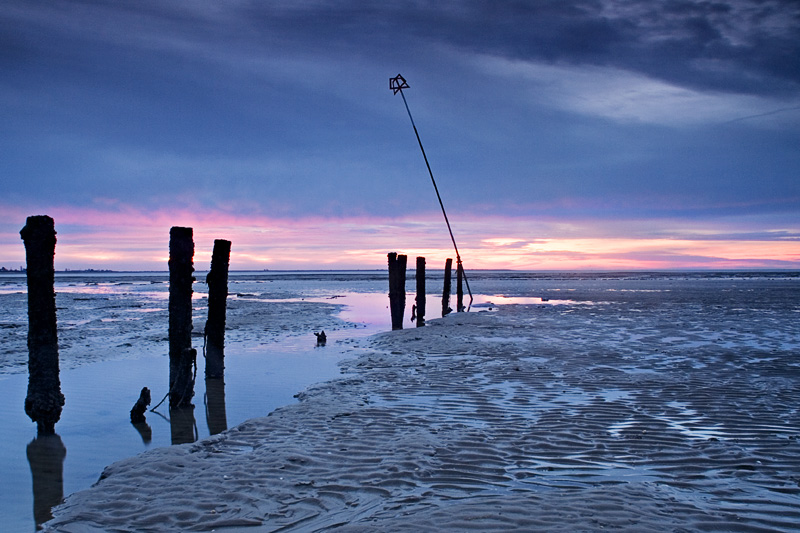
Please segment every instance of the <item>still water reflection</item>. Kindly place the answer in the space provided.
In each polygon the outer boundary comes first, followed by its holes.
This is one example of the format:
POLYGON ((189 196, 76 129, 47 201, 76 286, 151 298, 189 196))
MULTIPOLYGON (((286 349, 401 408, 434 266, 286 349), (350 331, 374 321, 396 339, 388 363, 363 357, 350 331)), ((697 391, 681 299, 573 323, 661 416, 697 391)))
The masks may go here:
MULTIPOLYGON (((30 475, 19 470, 13 459, 26 444, 18 441, 29 433, 30 423, 22 408, 27 375, 0 375, 0 389, 9 396, 21 398, 19 405, 0 405, 0 423, 8 430, 9 438, 0 439, 0 512, 6 519, 0 530, 15 531, 32 530, 51 518, 50 508, 63 502, 64 495, 86 488, 96 482, 105 467, 118 460, 135 455, 151 447, 190 443, 225 430, 250 418, 264 416, 276 408, 294 402, 293 395, 314 383, 339 376, 338 362, 354 350, 348 339, 381 330, 383 326, 328 330, 328 345, 318 349, 312 330, 304 335, 289 335, 265 344, 246 345, 239 342, 226 347, 226 379, 197 380, 195 390, 195 405, 181 409, 160 408, 156 412, 146 411, 146 422, 130 423, 129 412, 144 385, 160 393, 166 389, 168 378, 168 361, 165 355, 95 362, 74 368, 61 369, 62 386, 67 405, 57 428, 60 435, 39 436, 26 446, 30 475), (31 495, 34 501, 34 524, 30 523, 31 495)), ((377 307, 385 306, 386 294, 380 294, 377 307)), ((336 301, 346 305, 346 297, 336 301)))
POLYGON ((52 518, 51 508, 63 501, 63 466, 66 455, 66 448, 58 434, 39 435, 27 445, 27 456, 32 476, 33 492, 33 510, 36 529, 41 529, 41 525, 52 518))
POLYGON ((224 379, 218 378, 206 378, 206 396, 205 401, 206 417, 209 433, 211 435, 219 434, 227 429, 227 419, 225 405, 225 386, 224 379))
POLYGON ((194 405, 187 405, 187 406, 172 408, 169 409, 171 434, 171 441, 172 445, 191 443, 196 441, 198 437, 194 412, 194 405))
POLYGON ((152 429, 150 425, 145 421, 143 422, 136 422, 131 424, 137 431, 140 435, 142 439, 143 444, 148 445, 152 440, 152 429))

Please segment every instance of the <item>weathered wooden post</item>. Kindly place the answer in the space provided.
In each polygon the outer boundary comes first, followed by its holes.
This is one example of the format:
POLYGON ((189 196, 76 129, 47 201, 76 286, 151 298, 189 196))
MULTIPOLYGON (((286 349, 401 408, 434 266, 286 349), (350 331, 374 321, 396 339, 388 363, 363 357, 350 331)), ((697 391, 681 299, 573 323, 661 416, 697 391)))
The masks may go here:
POLYGON ((407 260, 407 256, 393 252, 388 254, 389 280, 389 294, 392 325, 393 330, 403 329, 403 317, 405 306, 405 288, 407 260))
POLYGON ((464 312, 463 297, 463 282, 464 274, 462 264, 459 262, 457 265, 457 312, 464 312))
POLYGON ((450 307, 451 275, 452 265, 452 259, 448 258, 445 265, 442 304, 442 317, 447 316, 452 310, 450 307))
POLYGON ((224 347, 226 316, 226 303, 228 292, 228 276, 231 241, 216 239, 214 243, 210 270, 207 276, 208 292, 208 319, 205 326, 206 347, 205 378, 222 378, 224 374, 224 347))
POLYGON ((193 368, 196 362, 196 351, 191 346, 192 316, 192 296, 194 243, 192 237, 193 229, 184 227, 172 227, 170 231, 170 253, 169 264, 170 278, 169 301, 169 353, 170 363, 169 396, 171 408, 190 405, 194 392, 194 383, 193 368))
POLYGON ((425 325, 426 297, 425 272, 426 261, 424 257, 416 257, 416 326, 421 327, 425 325))
POLYGON ((54 283, 54 260, 56 237, 53 218, 47 216, 32 216, 27 218, 25 227, 20 231, 26 250, 28 298, 28 318, 29 326, 27 339, 29 355, 28 363, 29 379, 25 407, 26 414, 37 424, 38 434, 53 434, 55 424, 59 420, 65 400, 60 388, 58 343, 54 283))

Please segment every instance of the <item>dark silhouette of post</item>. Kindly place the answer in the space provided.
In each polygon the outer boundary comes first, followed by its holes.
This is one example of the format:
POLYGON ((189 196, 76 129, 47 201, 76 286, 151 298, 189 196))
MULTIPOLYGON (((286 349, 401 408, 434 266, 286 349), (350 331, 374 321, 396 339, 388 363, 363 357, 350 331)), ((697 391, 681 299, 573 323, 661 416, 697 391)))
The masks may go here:
POLYGON ((196 351, 191 346, 192 316, 192 303, 193 263, 194 245, 192 235, 192 228, 172 227, 170 231, 170 253, 169 264, 170 278, 169 301, 169 350, 170 368, 169 391, 170 407, 180 407, 190 405, 194 392, 194 380, 193 371, 196 360, 196 351))
POLYGON ((225 401, 225 384, 223 379, 215 378, 206 378, 206 417, 210 436, 227 430, 226 406, 225 401))
POLYGON ((327 340, 327 336, 323 329, 321 332, 317 333, 318 332, 314 332, 314 336, 315 335, 317 340, 316 345, 317 347, 321 347, 326 346, 327 340))
POLYGON ((416 264, 416 326, 421 327, 425 325, 426 299, 425 272, 426 261, 424 257, 416 257, 416 264))
POLYGON ((447 316, 452 310, 450 306, 451 279, 452 261, 450 257, 446 261, 444 272, 444 278, 442 302, 442 317, 447 316))
POLYGON ((206 378, 222 378, 224 374, 224 348, 226 317, 226 302, 228 294, 228 277, 231 242, 226 240, 218 239, 214 243, 210 270, 206 279, 208 286, 208 319, 205 326, 206 348, 205 359, 205 372, 206 378))
POLYGON ((462 265, 458 262, 457 269, 457 312, 464 312, 463 297, 463 287, 464 273, 462 265))
POLYGON ((135 403, 130 412, 131 423, 140 435, 144 444, 147 445, 152 441, 152 429, 146 421, 145 413, 151 402, 151 395, 150 391, 147 387, 143 387, 141 391, 138 399, 135 403))
POLYGON ((42 524, 53 518, 51 508, 63 502, 63 465, 66 454, 66 449, 59 435, 53 434, 40 434, 28 444, 26 451, 32 476, 33 496, 33 513, 36 526, 36 530, 40 530, 42 524))
POLYGON ((25 407, 26 414, 36 423, 39 434, 53 434, 55 425, 59 420, 65 400, 60 388, 59 365, 55 295, 54 288, 54 260, 56 237, 53 218, 46 216, 32 216, 27 218, 25 227, 20 231, 26 250, 28 298, 28 318, 29 326, 27 339, 29 355, 28 363, 29 379, 25 407))
POLYGON ((146 418, 145 413, 151 402, 151 395, 150 390, 144 386, 140 392, 140 396, 135 403, 130 412, 130 417, 131 421, 133 424, 146 422, 146 418))
POLYGON ((406 278, 407 256, 393 252, 388 254, 389 282, 389 294, 392 325, 392 330, 398 330, 403 329, 403 317, 405 306, 405 284, 406 278))

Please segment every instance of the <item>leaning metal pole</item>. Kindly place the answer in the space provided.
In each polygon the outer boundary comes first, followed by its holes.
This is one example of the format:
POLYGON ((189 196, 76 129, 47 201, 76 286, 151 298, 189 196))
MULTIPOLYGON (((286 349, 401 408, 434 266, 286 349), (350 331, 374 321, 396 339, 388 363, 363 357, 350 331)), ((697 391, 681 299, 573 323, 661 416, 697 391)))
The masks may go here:
POLYGON ((456 255, 457 267, 462 271, 470 299, 470 307, 472 303, 473 298, 467 277, 462 265, 462 263, 458 249, 445 208, 435 180, 419 134, 403 92, 403 89, 410 88, 405 79, 399 74, 395 77, 390 79, 390 88, 395 95, 399 92, 402 98, 413 128, 420 148, 443 214, 454 249, 456 255))

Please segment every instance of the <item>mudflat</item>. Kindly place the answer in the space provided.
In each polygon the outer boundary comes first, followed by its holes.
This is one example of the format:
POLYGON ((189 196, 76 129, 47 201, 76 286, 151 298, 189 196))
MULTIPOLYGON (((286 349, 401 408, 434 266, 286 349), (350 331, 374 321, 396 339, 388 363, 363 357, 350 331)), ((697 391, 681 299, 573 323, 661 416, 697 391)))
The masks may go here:
POLYGON ((717 292, 712 298, 618 297, 584 305, 505 305, 493 311, 454 314, 421 328, 383 333, 365 340, 367 353, 342 363, 342 378, 309 388, 298 396, 300 401, 196 443, 153 450, 109 466, 96 486, 69 496, 45 530, 71 532, 109 530, 192 531, 316 531, 492 531, 507 530, 590 531, 613 529, 640 531, 792 531, 800 521, 800 326, 794 301, 723 301, 726 295, 717 292))

